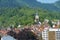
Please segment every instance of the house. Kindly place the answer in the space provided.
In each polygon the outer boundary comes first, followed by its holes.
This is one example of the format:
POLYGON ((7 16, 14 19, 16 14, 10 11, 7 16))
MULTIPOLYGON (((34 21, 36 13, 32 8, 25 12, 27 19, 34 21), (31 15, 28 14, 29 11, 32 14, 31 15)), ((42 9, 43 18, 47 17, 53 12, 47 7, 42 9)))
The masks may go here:
POLYGON ((43 40, 60 40, 60 29, 58 28, 50 28, 48 29, 44 29, 44 31, 42 31, 42 36, 43 40))

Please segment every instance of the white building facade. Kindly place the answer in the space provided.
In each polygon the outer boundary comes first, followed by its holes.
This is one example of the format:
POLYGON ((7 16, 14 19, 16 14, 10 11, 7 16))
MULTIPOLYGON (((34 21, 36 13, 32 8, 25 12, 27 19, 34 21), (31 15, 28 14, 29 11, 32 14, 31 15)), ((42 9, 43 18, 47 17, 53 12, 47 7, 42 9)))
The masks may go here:
POLYGON ((44 40, 48 40, 48 29, 44 29, 42 32, 42 39, 44 40))
POLYGON ((42 31, 42 36, 43 40, 60 40, 60 29, 56 29, 50 28, 48 29, 44 29, 46 30, 42 31), (50 34, 49 35, 49 33, 50 33, 50 34), (53 33, 54 33, 54 34, 53 35, 53 33), (50 37, 49 38, 49 36, 50 36, 50 37))

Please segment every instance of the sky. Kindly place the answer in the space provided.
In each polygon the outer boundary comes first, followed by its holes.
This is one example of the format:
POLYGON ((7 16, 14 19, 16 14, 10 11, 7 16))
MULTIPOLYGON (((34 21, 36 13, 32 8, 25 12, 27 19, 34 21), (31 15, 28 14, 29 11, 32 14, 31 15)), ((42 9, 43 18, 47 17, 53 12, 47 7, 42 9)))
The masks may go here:
POLYGON ((38 2, 45 3, 54 3, 59 0, 37 0, 38 2))

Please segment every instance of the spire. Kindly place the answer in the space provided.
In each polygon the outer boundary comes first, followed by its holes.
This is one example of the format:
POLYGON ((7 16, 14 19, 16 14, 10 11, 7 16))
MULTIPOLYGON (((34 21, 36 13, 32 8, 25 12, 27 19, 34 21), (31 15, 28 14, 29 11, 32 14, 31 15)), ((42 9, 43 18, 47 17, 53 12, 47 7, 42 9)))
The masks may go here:
POLYGON ((38 13, 36 13, 35 18, 35 19, 39 20, 39 16, 38 13))
POLYGON ((39 22, 39 17, 38 12, 36 12, 35 17, 35 23, 37 24, 41 24, 40 20, 39 22))

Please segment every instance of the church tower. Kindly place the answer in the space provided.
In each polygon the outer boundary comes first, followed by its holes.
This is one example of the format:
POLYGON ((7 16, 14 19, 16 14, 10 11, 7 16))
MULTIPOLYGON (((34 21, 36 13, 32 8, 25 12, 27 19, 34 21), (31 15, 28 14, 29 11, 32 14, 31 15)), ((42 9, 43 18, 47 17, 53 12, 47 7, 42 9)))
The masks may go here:
POLYGON ((37 24, 41 24, 40 20, 39 22, 39 16, 37 12, 35 15, 35 23, 37 24))

